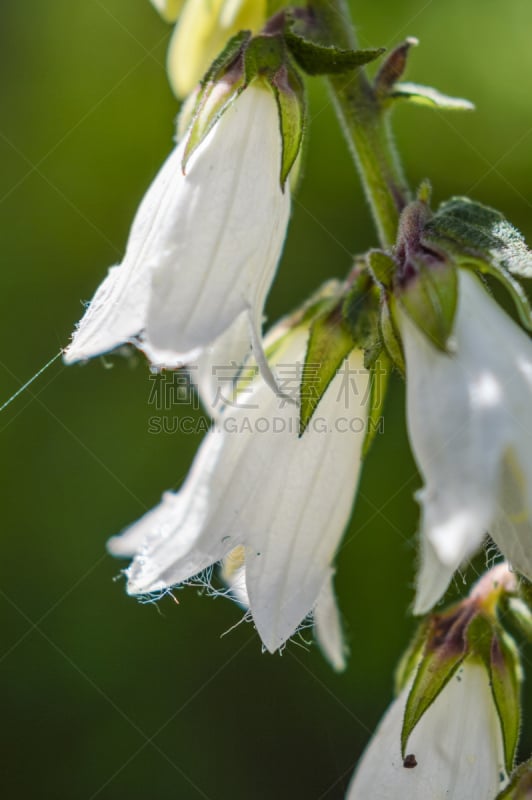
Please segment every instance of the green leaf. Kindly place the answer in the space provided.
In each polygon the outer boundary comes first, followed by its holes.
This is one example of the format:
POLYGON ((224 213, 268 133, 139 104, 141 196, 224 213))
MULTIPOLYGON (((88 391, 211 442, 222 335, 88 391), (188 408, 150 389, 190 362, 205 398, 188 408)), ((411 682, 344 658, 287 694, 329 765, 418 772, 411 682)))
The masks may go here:
POLYGON ((408 59, 411 48, 417 46, 420 42, 414 37, 408 37, 407 39, 392 50, 387 56, 377 74, 374 83, 376 95, 382 99, 387 98, 399 79, 403 74, 407 66, 408 59))
POLYGON ((502 792, 498 794, 496 800, 531 800, 532 796, 532 758, 519 766, 515 771, 512 776, 510 783, 502 792))
POLYGON ((345 359, 354 348, 355 342, 348 327, 342 318, 341 305, 335 303, 331 308, 316 318, 311 326, 302 377, 300 392, 301 404, 299 434, 303 435, 318 406, 320 401, 332 380, 345 359))
POLYGON ((513 767, 520 731, 521 707, 520 700, 521 668, 519 654, 514 642, 509 635, 502 632, 498 635, 494 635, 491 642, 490 663, 491 689, 500 720, 503 737, 506 770, 509 774, 513 767))
POLYGON ((413 258, 413 262, 417 269, 417 275, 410 279, 405 287, 395 292, 399 303, 410 318, 438 349, 446 352, 449 338, 452 332, 457 305, 458 295, 458 283, 457 270, 454 264, 449 261, 428 265, 421 260, 417 262, 413 258))
POLYGON ((463 98, 452 97, 444 94, 432 87, 422 85, 410 82, 401 82, 395 84, 387 96, 392 100, 398 100, 403 99, 418 105, 438 108, 444 110, 475 110, 474 104, 463 98))
POLYGON ((316 38, 320 31, 313 28, 305 14, 297 17, 295 11, 292 15, 288 14, 284 32, 284 36, 287 46, 299 66, 309 75, 318 75, 339 74, 349 72, 374 60, 385 52, 385 48, 358 50, 343 49, 318 42, 316 38))
POLYGON ((450 254, 460 266, 473 268, 497 278, 507 289, 515 302, 521 321, 525 327, 532 331, 532 310, 524 289, 515 278, 532 278, 532 254, 519 231, 508 222, 500 212, 464 197, 456 197, 442 204, 436 213, 426 225, 422 234, 422 244, 450 254))
POLYGON ((489 259, 500 264, 513 274, 525 278, 532 278, 532 252, 527 247, 523 236, 514 226, 510 224, 500 212, 464 197, 455 197, 442 204, 427 226, 425 236, 435 235, 447 237, 451 240, 468 248, 472 254, 489 259))

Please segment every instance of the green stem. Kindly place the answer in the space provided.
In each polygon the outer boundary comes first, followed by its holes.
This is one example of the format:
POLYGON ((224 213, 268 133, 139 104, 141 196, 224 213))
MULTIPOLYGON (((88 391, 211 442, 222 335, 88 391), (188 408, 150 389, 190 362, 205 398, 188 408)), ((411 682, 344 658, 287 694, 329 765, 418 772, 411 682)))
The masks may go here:
MULTIPOLYGON (((399 215, 411 197, 392 138, 389 117, 383 110, 363 69, 359 69, 351 75, 334 75, 327 78, 336 110, 357 166, 374 219, 382 246, 394 245, 396 238, 399 215)), ((320 31, 327 43, 343 49, 356 49, 356 38, 346 5, 345 0, 310 0, 309 7, 314 11, 320 31)))

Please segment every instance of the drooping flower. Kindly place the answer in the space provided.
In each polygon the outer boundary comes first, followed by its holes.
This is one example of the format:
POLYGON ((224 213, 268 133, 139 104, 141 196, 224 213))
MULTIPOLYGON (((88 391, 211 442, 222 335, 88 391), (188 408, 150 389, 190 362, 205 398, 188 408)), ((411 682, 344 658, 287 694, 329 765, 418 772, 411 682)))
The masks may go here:
MULTIPOLYGON (((109 544, 114 555, 137 554, 127 572, 129 595, 160 593, 192 578, 239 547, 244 546, 245 570, 245 589, 251 615, 266 648, 273 652, 285 642, 316 607, 333 575, 332 563, 350 514, 356 489, 367 418, 368 372, 364 369, 362 352, 354 350, 330 383, 307 430, 300 438, 298 405, 273 394, 258 374, 245 375, 235 395, 225 391, 226 404, 203 442, 184 485, 178 493, 167 492, 159 505, 109 544)), ((285 393, 298 400, 309 325, 303 324, 264 344, 271 356, 272 369, 285 393)), ((325 603, 320 612, 330 621, 330 603, 325 603)))
POLYGON ((176 95, 180 98, 185 98, 195 87, 207 71, 210 65, 223 49, 230 38, 240 31, 249 30, 255 33, 259 31, 266 19, 266 0, 186 0, 169 46, 167 66, 170 83, 176 95))
MULTIPOLYGON (((344 639, 339 611, 334 591, 333 576, 332 571, 330 577, 322 588, 312 611, 313 632, 317 642, 323 654, 333 668, 340 673, 346 668, 347 647, 344 639)), ((246 582, 245 557, 245 548, 240 546, 228 554, 223 560, 222 577, 229 589, 228 596, 239 604, 244 610, 249 611, 249 599, 246 582)))
POLYGON ((186 138, 177 146, 163 166, 140 205, 131 230, 123 263, 111 268, 83 316, 63 357, 68 364, 108 352, 125 343, 133 343, 144 350, 155 366, 183 365, 224 332, 239 315, 246 314, 256 343, 260 342, 263 306, 280 257, 290 213, 290 192, 280 186, 282 146, 277 105, 273 93, 257 79, 238 95, 193 152, 183 173, 186 138))
POLYGON ((449 354, 437 349, 400 308, 399 318, 405 353, 407 376, 407 413, 410 441, 425 484, 420 494, 422 555, 415 611, 420 614, 431 608, 444 593, 455 570, 477 550, 488 532, 513 568, 532 579, 532 344, 529 337, 499 306, 471 271, 459 269, 459 298, 449 354))
POLYGON ((488 675, 483 666, 474 659, 468 659, 446 685, 438 696, 425 712, 409 737, 406 758, 401 755, 401 733, 410 686, 406 688, 390 706, 362 757, 346 795, 346 800, 407 800, 493 800, 505 780, 503 743, 499 719, 489 684, 488 675))

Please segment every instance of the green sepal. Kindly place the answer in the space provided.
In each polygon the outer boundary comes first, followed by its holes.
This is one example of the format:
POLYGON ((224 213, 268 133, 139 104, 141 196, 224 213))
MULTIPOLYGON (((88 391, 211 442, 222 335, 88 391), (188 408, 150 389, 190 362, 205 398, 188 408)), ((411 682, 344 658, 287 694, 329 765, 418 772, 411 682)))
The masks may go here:
POLYGON ((391 307, 394 302, 393 296, 384 300, 381 307, 381 311, 379 323, 382 340, 387 351, 393 363, 402 375, 406 375, 406 369, 403 349, 401 340, 391 307))
POLYGON ((470 650, 480 658, 488 672, 493 700, 499 717, 503 742, 506 769, 509 774, 513 767, 520 729, 520 698, 521 668, 519 654, 511 637, 502 630, 495 618, 489 618, 479 613, 471 623, 467 631, 467 640, 470 650))
POLYGON ((192 120, 183 156, 182 167, 185 173, 188 162, 195 151, 224 113, 245 87, 244 65, 242 60, 245 49, 251 39, 251 31, 242 31, 231 38, 222 52, 213 63, 202 80, 200 89, 192 116, 192 120), (233 80, 225 82, 225 91, 215 91, 220 85, 219 81, 230 71, 234 72, 233 80))
POLYGON ((183 172, 193 153, 225 112, 254 79, 260 81, 273 92, 278 107, 282 149, 280 179, 282 190, 301 149, 306 120, 307 107, 304 83, 292 64, 283 38, 280 34, 252 36, 250 31, 243 31, 233 37, 211 67, 202 82, 195 107, 183 158, 183 172))
POLYGON ((405 288, 396 290, 396 296, 400 304, 412 321, 429 339, 433 345, 444 352, 448 350, 448 341, 452 331, 457 307, 458 295, 458 279, 456 265, 450 261, 445 261, 432 265, 427 265, 420 259, 411 259, 412 263, 416 268, 417 274, 409 280, 405 288))
POLYGON ((494 632, 494 626, 496 622, 494 618, 490 619, 486 616, 480 613, 474 616, 467 629, 467 643, 471 654, 476 655, 484 664, 489 671, 490 667, 491 651, 491 644, 494 632))
POLYGON ((520 597, 509 597, 506 602, 504 608, 507 615, 525 637, 532 642, 532 612, 528 604, 520 597))
POLYGON ((357 346, 365 351, 365 366, 369 369, 382 348, 382 341, 379 328, 379 318, 380 296, 379 290, 366 270, 357 268, 357 274, 351 278, 351 284, 345 296, 342 310, 343 316, 357 346))
POLYGON ((307 116, 307 106, 305 88, 300 76, 288 63, 279 69, 272 80, 271 87, 274 92, 278 107, 282 142, 281 187, 284 188, 285 183, 293 168, 301 151, 307 116))
POLYGON ((388 289, 391 289, 395 273, 397 269, 397 265, 393 257, 381 250, 375 249, 369 251, 367 258, 368 266, 376 282, 388 289))
POLYGON ((468 653, 467 643, 465 635, 469 619, 459 608, 443 615, 433 615, 430 619, 425 648, 407 700, 401 735, 401 750, 404 758, 410 735, 422 717, 457 671, 468 653))
POLYGON ((299 436, 303 435, 318 406, 320 401, 331 382, 344 361, 355 346, 355 342, 349 328, 342 317, 340 304, 336 303, 314 320, 310 330, 302 376, 300 391, 300 409, 299 436))
POLYGON ((380 351, 377 357, 373 359, 370 369, 370 389, 368 401, 369 407, 366 432, 363 444, 361 456, 365 458, 374 440, 376 435, 381 429, 382 414, 388 389, 392 366, 391 360, 385 349, 381 347, 380 351))
POLYGON ((286 50, 283 39, 280 35, 261 35, 259 34, 250 40, 245 50, 245 75, 247 84, 257 76, 262 76, 269 80, 286 60, 286 50))
POLYGON ((503 737, 506 770, 509 774, 513 768, 519 737, 521 720, 520 703, 521 667, 519 655, 515 644, 509 635, 501 631, 499 636, 495 635, 492 640, 490 665, 491 687, 494 700, 500 720, 503 737))
POLYGON ((497 795, 496 800, 532 800, 532 758, 518 766, 512 775, 510 783, 502 792, 497 795))
POLYGON ((388 98, 393 101, 398 100, 406 100, 416 105, 425 106, 446 110, 475 110, 474 104, 466 99, 449 96, 432 87, 410 82, 400 82, 395 84, 388 94, 388 98))
POLYGON ((330 304, 313 322, 310 330, 301 386, 300 435, 304 433, 327 388, 345 359, 355 347, 364 351, 364 367, 370 371, 370 406, 367 431, 364 446, 366 450, 378 429, 378 418, 383 405, 389 368, 379 331, 379 291, 364 267, 356 267, 348 289, 331 300, 330 304))
POLYGON ((532 310, 525 292, 521 285, 515 278, 532 278, 532 252, 527 247, 523 237, 518 230, 509 223, 500 212, 463 197, 456 197, 442 204, 425 227, 421 240, 423 244, 448 254, 461 266, 474 269, 497 278, 509 292, 516 305, 521 322, 528 330, 532 332, 532 310))
POLYGON ((284 332, 278 335, 272 343, 265 342, 265 353, 268 361, 271 361, 284 345, 285 338, 292 335, 294 330, 301 327, 309 328, 314 320, 319 316, 331 310, 333 304, 338 302, 342 286, 339 281, 332 279, 322 285, 298 308, 284 317, 274 326, 278 329, 282 326, 284 332))
POLYGON ((280 180, 283 190, 289 174, 296 161, 301 148, 307 116, 307 105, 305 89, 302 79, 291 63, 283 37, 279 35, 260 35, 253 38, 246 48, 244 57, 246 85, 256 78, 263 78, 265 83, 273 92, 278 106, 282 146, 282 156, 280 180))
POLYGON ((416 671, 424 649, 428 631, 430 626, 430 619, 428 616, 419 624, 409 645, 401 657, 396 669, 394 678, 395 694, 397 697, 408 684, 413 677, 416 671))

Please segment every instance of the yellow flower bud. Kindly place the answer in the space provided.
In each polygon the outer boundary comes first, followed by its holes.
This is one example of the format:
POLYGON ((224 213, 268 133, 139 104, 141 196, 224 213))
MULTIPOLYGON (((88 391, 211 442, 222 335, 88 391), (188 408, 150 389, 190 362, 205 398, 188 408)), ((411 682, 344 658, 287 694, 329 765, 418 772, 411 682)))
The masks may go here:
POLYGON ((170 43, 167 65, 170 83, 176 95, 180 98, 186 97, 194 88, 231 37, 241 30, 250 30, 257 33, 265 22, 266 14, 266 0, 188 0, 185 4, 170 43))
POLYGON ((151 0, 152 4, 158 11, 165 21, 172 23, 176 21, 184 3, 184 0, 151 0))

